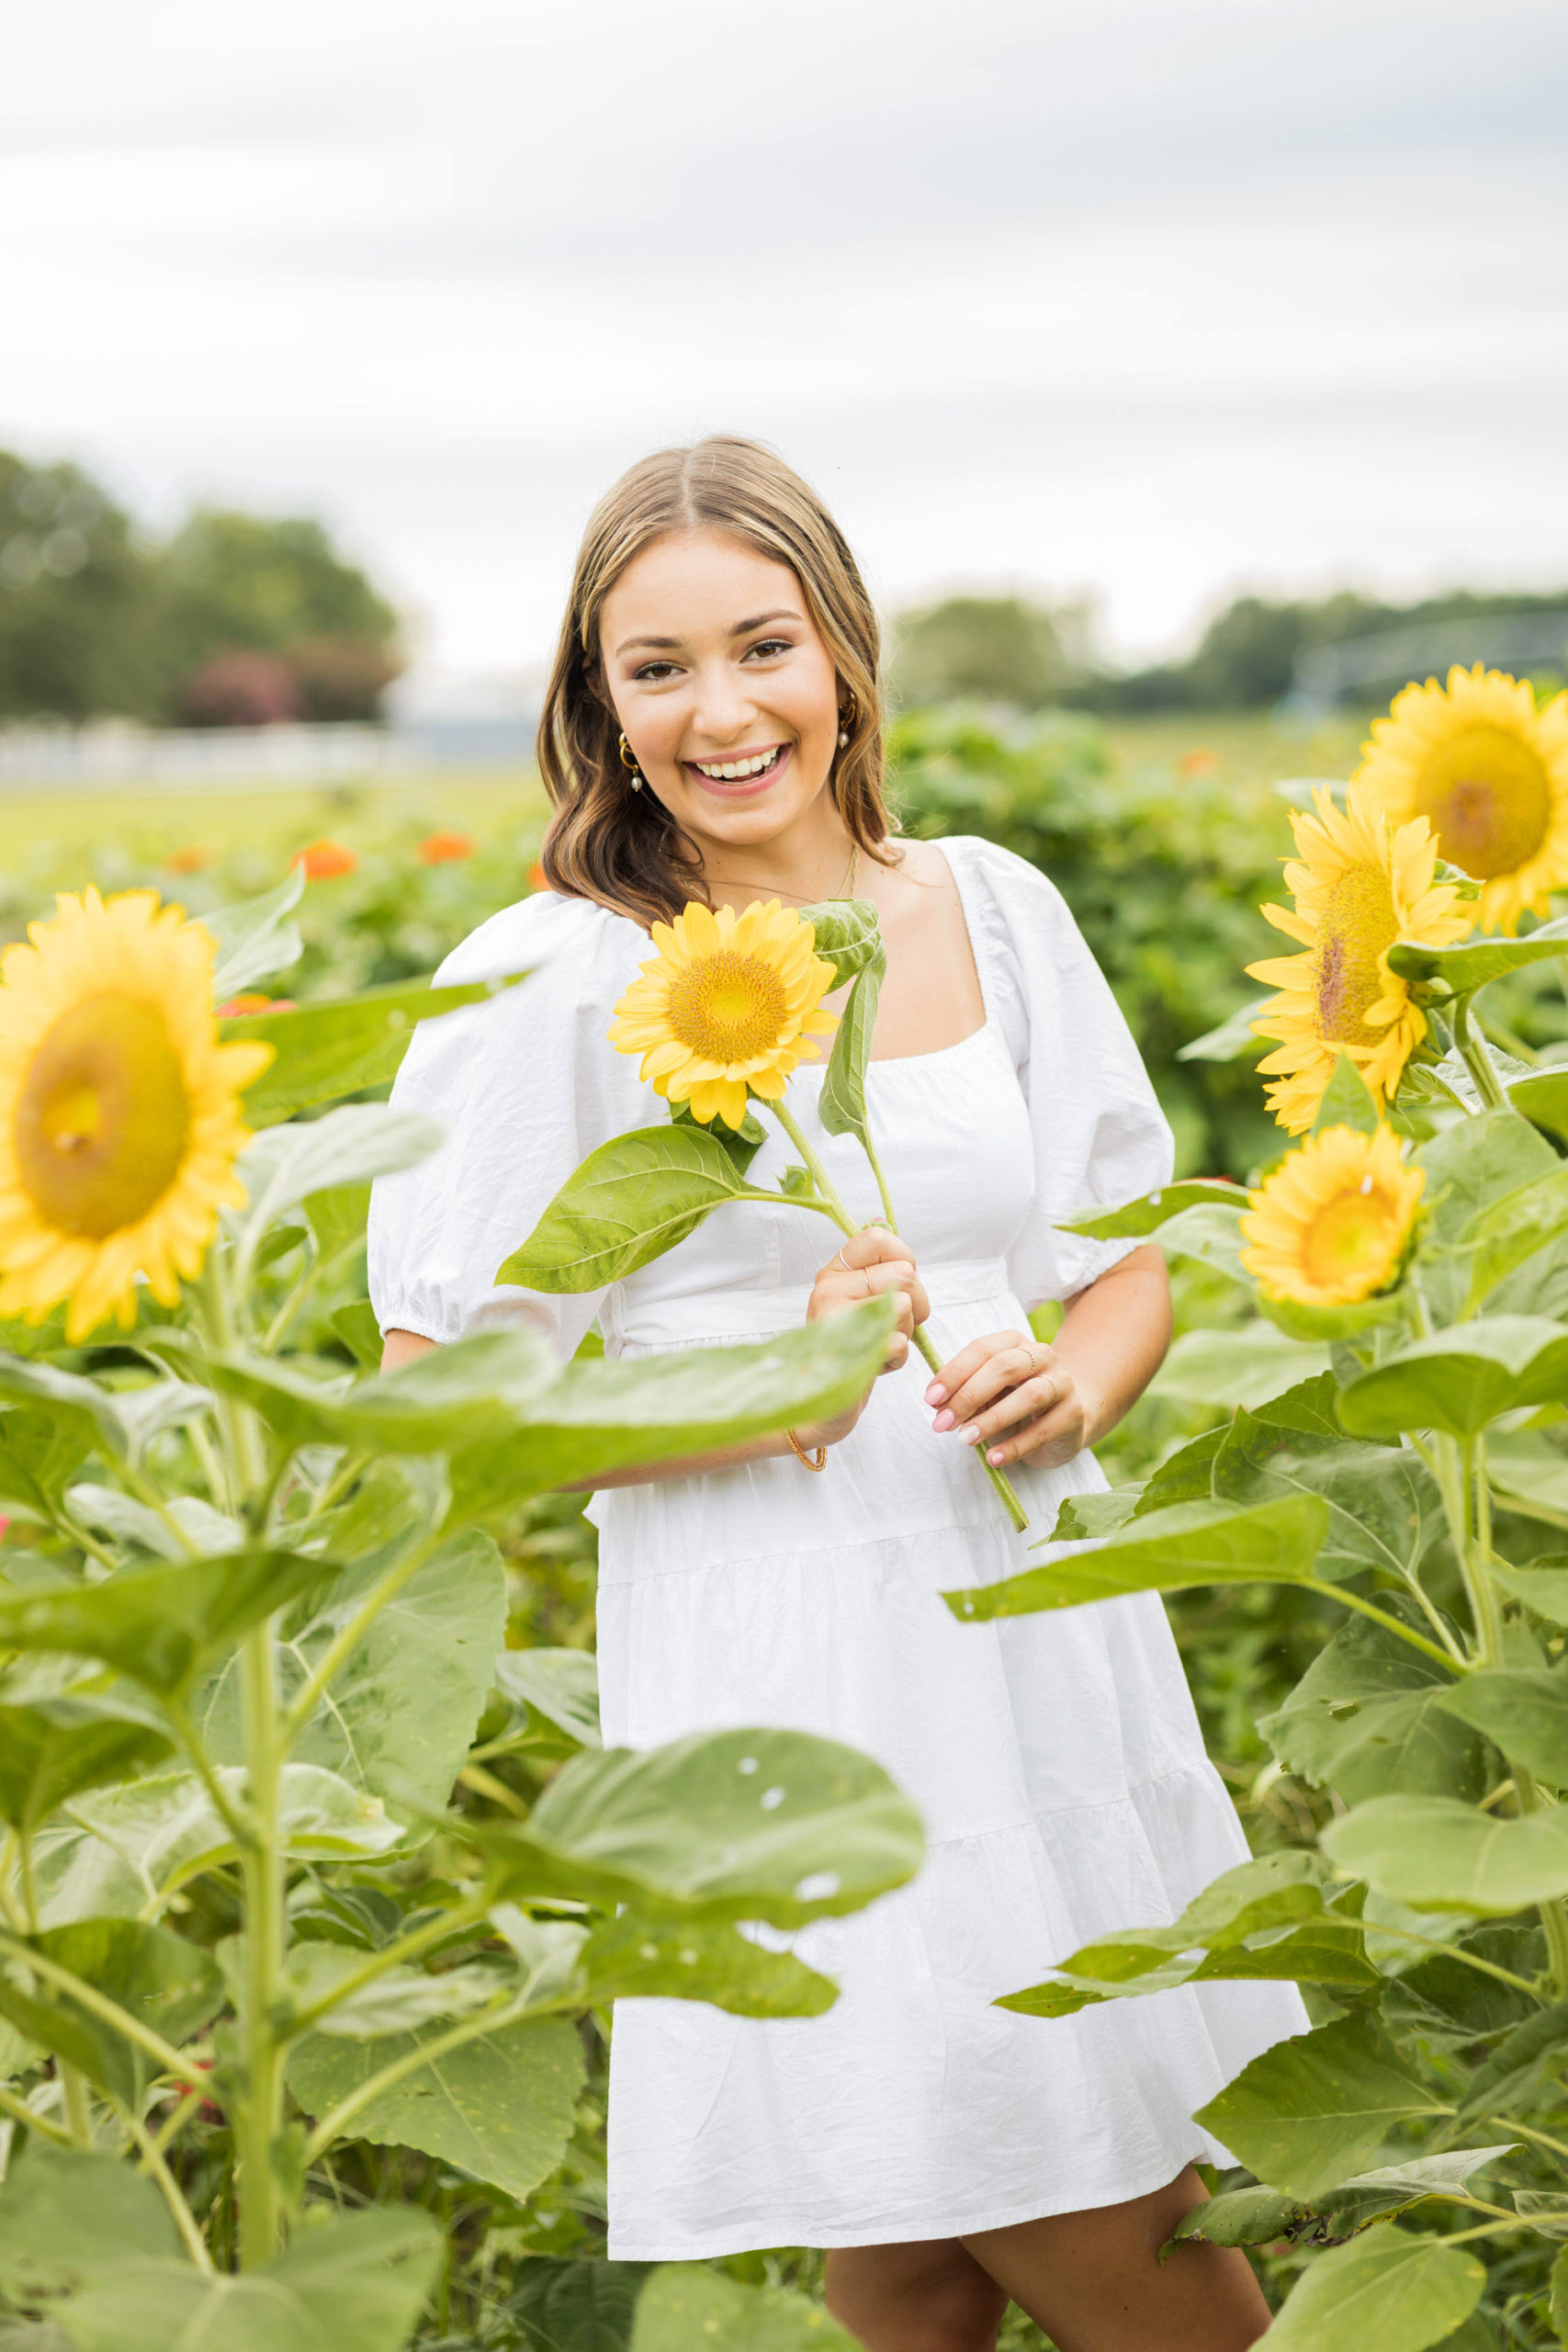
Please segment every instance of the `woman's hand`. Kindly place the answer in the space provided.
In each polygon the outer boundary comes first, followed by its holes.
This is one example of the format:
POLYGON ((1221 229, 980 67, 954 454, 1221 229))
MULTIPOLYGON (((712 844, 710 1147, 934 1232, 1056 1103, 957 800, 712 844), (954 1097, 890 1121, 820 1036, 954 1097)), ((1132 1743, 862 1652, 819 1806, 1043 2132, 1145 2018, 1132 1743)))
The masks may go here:
MULTIPOLYGON (((914 1328, 930 1315, 929 1301, 908 1244, 884 1227, 871 1227, 847 1239, 815 1278, 807 1317, 813 1322, 856 1306, 874 1295, 893 1295, 897 1302, 897 1322, 881 1371, 897 1371, 907 1361, 914 1328)), ((863 1396, 853 1407, 826 1421, 795 1428, 795 1436, 807 1449, 838 1442, 853 1430, 867 1399, 863 1396)))
POLYGON ((943 1366, 924 1393, 927 1404, 937 1408, 932 1428, 939 1433, 955 1430, 963 1442, 983 1448, 985 1460, 999 1468, 1021 1459, 1046 1468, 1073 1459, 1092 1438, 1092 1410, 1078 1388, 1074 1374, 1053 1348, 1025 1331, 1003 1330, 972 1341, 943 1366))

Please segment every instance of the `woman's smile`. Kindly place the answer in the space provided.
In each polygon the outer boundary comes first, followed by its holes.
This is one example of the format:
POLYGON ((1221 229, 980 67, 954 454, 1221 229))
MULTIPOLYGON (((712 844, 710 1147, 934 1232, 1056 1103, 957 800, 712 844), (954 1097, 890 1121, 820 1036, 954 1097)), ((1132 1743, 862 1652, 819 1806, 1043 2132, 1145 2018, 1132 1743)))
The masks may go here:
POLYGON ((770 787, 784 771, 794 747, 791 742, 783 742, 757 751, 749 751, 713 760, 684 759, 680 764, 699 788, 728 800, 756 797, 770 787))

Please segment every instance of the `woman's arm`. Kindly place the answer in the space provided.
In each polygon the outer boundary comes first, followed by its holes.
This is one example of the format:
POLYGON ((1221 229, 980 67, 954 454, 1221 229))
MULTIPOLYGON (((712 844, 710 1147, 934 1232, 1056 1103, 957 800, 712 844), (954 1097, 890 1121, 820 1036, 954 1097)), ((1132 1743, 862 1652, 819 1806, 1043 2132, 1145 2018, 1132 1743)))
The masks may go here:
POLYGON ((1021 1460, 1048 1467, 1069 1460, 1116 1425, 1157 1372, 1170 1342, 1171 1317, 1166 1260, 1156 1244, 1136 1248, 1068 1303, 1056 1341, 1048 1345, 1017 1330, 990 1334, 971 1343, 947 1363, 925 1391, 938 1433, 954 1430, 963 1442, 984 1447, 987 1460, 998 1466, 1021 1460))
MULTIPOLYGON (((808 1322, 862 1305, 868 1296, 891 1294, 897 1298, 897 1320, 882 1371, 897 1370, 907 1360, 914 1325, 927 1317, 930 1306, 907 1245, 882 1228, 871 1227, 847 1240, 816 1279, 807 1310, 808 1322)), ((569 1485, 564 1492, 643 1484, 699 1475, 789 1455, 793 1451, 784 1432, 773 1432, 702 1454, 665 1459, 649 1466, 631 1465, 569 1485)), ((828 1421, 796 1426, 794 1435, 807 1451, 840 1442, 855 1426, 866 1400, 863 1395, 852 1407, 828 1421)), ((394 1327, 385 1332, 381 1371, 388 1374, 417 1359, 437 1343, 421 1336, 394 1327)))

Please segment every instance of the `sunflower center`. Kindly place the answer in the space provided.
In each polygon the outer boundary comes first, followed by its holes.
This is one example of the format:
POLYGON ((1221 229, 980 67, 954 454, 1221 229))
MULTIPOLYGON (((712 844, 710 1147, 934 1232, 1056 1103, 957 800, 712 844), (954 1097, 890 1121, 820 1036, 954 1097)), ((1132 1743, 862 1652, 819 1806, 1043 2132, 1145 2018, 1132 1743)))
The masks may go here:
POLYGON ((1436 748, 1425 763, 1416 788, 1416 811, 1428 818, 1443 857, 1482 882, 1522 866, 1538 853, 1546 836, 1551 809, 1551 786, 1546 768, 1535 751, 1517 735, 1496 726, 1477 725, 1463 729, 1436 748))
POLYGON ((1389 876, 1370 865, 1356 865, 1345 872, 1332 888, 1318 919, 1318 938, 1313 973, 1318 1034, 1327 1043, 1368 1045, 1379 1042, 1379 1033, 1366 1026, 1365 1012, 1384 994, 1386 986, 1378 959, 1399 934, 1389 876))
POLYGON ((72 1236, 98 1241, 142 1218, 167 1191, 182 1164, 191 1114, 182 1065, 157 1007, 139 998, 106 993, 79 1001, 49 1030, 34 1052, 17 1102, 15 1142, 22 1182, 46 1223, 72 1236))
POLYGON ((1383 1276, 1398 1246, 1404 1221, 1399 1204, 1368 1175, 1358 1189, 1331 1197, 1312 1217, 1302 1238, 1302 1265, 1310 1282, 1319 1288, 1371 1287, 1383 1276))
POLYGON ((778 974, 761 957, 722 949, 690 964, 670 982, 667 1016, 673 1035, 695 1055, 720 1064, 740 1063, 769 1052, 778 1046, 787 1010, 786 992, 778 974))

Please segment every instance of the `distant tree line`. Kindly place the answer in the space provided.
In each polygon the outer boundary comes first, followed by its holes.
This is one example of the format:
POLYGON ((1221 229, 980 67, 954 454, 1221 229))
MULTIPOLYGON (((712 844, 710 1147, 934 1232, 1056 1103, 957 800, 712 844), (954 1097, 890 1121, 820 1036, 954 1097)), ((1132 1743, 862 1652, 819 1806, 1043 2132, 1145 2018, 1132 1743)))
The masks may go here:
POLYGON ((103 487, 73 465, 36 466, 0 450, 0 723, 126 717, 155 724, 265 724, 286 719, 374 719, 385 689, 403 667, 397 613, 361 570, 343 559, 320 522, 197 507, 168 538, 145 534, 103 487))
POLYGON ((1568 588, 1558 595, 1451 594, 1400 606, 1344 591, 1317 601, 1272 601, 1250 594, 1236 599, 1212 622, 1190 659, 1126 673, 1113 673, 1093 660, 1086 610, 1078 604, 1053 608, 1021 597, 961 596, 894 616, 892 676, 895 700, 906 709, 957 699, 1009 704, 1026 710, 1057 705, 1110 714, 1271 707, 1290 693, 1300 659, 1311 650, 1393 628, 1568 610, 1568 588))

